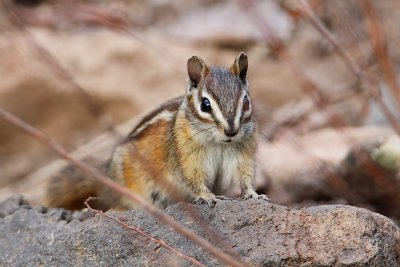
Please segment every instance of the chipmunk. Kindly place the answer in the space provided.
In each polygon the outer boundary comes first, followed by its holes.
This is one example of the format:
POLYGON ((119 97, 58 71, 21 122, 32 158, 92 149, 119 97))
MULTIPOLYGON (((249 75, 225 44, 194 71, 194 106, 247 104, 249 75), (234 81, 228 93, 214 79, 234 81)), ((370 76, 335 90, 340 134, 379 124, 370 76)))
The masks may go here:
POLYGON ((219 199, 226 199, 223 194, 230 190, 234 184, 239 184, 244 198, 257 197, 267 199, 265 195, 258 195, 253 188, 252 184, 255 174, 255 156, 257 141, 257 124, 253 114, 253 108, 250 96, 247 78, 248 58, 246 54, 241 52, 230 68, 208 67, 203 60, 195 56, 191 57, 187 62, 188 82, 185 96, 168 101, 144 118, 131 132, 126 140, 115 149, 110 163, 109 174, 116 180, 148 201, 162 207, 174 202, 174 198, 196 203, 206 203, 212 207, 219 199))
MULTIPOLYGON (((172 203, 179 201, 208 204, 213 207, 217 201, 228 198, 224 196, 235 185, 240 185, 241 193, 244 198, 258 197, 268 200, 266 196, 257 194, 252 185, 255 175, 255 155, 257 143, 257 123, 254 117, 247 78, 248 58, 242 51, 231 66, 227 68, 207 66, 202 59, 194 56, 187 61, 188 82, 185 95, 168 101, 142 119, 123 142, 115 148, 108 166, 108 175, 147 201, 163 208, 172 203)), ((134 204, 123 197, 115 196, 113 207, 132 208, 134 204)))

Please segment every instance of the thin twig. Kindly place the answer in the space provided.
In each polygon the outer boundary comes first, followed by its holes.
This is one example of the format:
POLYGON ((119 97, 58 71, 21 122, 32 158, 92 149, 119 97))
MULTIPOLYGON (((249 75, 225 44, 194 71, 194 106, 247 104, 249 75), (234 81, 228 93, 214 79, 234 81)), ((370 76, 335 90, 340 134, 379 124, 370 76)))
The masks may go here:
POLYGON ((369 36, 372 42, 374 51, 379 64, 381 66, 384 75, 391 91, 392 96, 395 98, 397 111, 400 113, 400 87, 398 83, 396 78, 396 74, 392 63, 390 59, 389 52, 387 46, 387 42, 383 33, 377 13, 372 4, 370 0, 363 0, 365 1, 360 1, 367 19, 367 24, 369 32, 369 36))
POLYGON ((383 101, 378 85, 374 78, 363 70, 360 66, 349 53, 348 54, 335 38, 323 24, 313 11, 308 4, 306 0, 298 0, 303 11, 307 16, 312 24, 324 38, 326 38, 333 46, 335 50, 344 62, 352 72, 361 82, 362 87, 377 104, 384 114, 389 121, 394 130, 400 135, 400 127, 399 122, 387 106, 383 101))
POLYGON ((196 234, 192 232, 172 219, 158 208, 151 204, 145 201, 140 197, 103 174, 85 163, 74 158, 66 152, 66 150, 46 134, 7 111, 0 107, 0 118, 8 122, 38 140, 52 150, 62 158, 68 161, 83 172, 97 180, 103 184, 136 203, 160 222, 169 226, 178 233, 190 239, 208 251, 217 258, 226 264, 233 266, 247 266, 241 259, 233 257, 215 247, 210 243, 196 234))
POLYGON ((124 222, 119 218, 117 217, 113 217, 99 210, 97 210, 91 207, 88 202, 97 198, 91 197, 89 197, 84 203, 87 208, 97 214, 105 218, 107 218, 116 222, 125 228, 129 229, 142 235, 149 239, 155 243, 160 245, 174 253, 179 257, 185 260, 191 261, 194 265, 205 267, 205 265, 201 263, 197 260, 183 253, 169 245, 164 241, 156 238, 150 235, 143 231, 138 227, 131 226, 124 222))

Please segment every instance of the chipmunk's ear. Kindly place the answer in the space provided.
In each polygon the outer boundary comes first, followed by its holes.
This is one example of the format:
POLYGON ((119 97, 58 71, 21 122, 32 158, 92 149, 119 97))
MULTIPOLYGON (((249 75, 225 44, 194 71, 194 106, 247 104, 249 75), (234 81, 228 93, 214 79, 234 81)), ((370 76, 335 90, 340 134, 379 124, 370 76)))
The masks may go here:
POLYGON ((248 59, 247 55, 243 52, 241 52, 237 58, 235 60, 233 64, 230 68, 230 72, 244 82, 246 82, 247 71, 248 67, 248 59))
POLYGON ((199 58, 195 56, 193 56, 188 60, 187 65, 188 77, 189 75, 191 85, 196 88, 200 82, 208 75, 209 71, 209 69, 202 59, 199 58))

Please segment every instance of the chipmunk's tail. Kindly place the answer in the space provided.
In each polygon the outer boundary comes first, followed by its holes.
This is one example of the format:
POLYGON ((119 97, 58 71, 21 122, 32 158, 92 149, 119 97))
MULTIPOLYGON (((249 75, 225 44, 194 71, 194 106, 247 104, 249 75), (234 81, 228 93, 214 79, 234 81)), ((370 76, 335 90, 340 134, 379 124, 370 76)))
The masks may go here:
MULTIPOLYGON (((47 186, 45 202, 46 207, 63 208, 73 210, 81 209, 85 207, 84 202, 89 197, 99 197, 104 190, 104 186, 99 182, 93 178, 89 177, 84 173, 75 167, 70 165, 63 169, 60 173, 51 178, 47 186)), ((93 159, 86 159, 84 162, 105 173, 107 168, 107 162, 100 162, 93 159)), ((108 209, 107 201, 100 198, 100 199, 92 201, 90 203, 92 207, 104 209, 108 209)))

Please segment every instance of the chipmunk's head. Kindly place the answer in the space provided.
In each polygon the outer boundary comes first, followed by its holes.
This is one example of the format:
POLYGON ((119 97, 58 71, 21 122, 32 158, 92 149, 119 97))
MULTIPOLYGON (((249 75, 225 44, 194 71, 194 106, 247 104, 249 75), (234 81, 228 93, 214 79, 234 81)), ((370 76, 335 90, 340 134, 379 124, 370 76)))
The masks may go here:
POLYGON ((237 142, 254 135, 255 129, 255 121, 252 115, 253 111, 252 105, 248 89, 247 75, 248 63, 248 59, 246 54, 242 52, 235 60, 232 66, 228 68, 213 67, 209 67, 199 58, 194 56, 188 60, 187 68, 189 79, 186 96, 186 115, 190 117, 191 125, 195 135, 205 141, 214 141, 222 143, 237 142))

